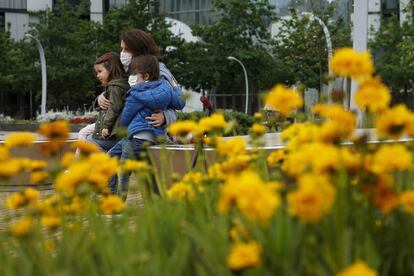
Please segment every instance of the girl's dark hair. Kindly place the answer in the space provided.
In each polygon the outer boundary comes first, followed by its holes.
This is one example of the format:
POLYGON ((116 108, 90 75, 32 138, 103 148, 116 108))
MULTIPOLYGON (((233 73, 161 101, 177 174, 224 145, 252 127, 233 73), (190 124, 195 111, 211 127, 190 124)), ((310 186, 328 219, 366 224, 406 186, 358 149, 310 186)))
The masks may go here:
POLYGON ((151 81, 158 80, 159 78, 160 72, 159 67, 159 63, 156 57, 152 55, 141 55, 132 58, 130 68, 130 73, 134 75, 139 73, 143 75, 148 74, 149 79, 147 80, 151 81))
POLYGON ((108 82, 114 79, 119 79, 124 77, 125 76, 125 72, 122 63, 120 62, 120 58, 118 54, 113 52, 109 52, 111 53, 106 53, 98 58, 97 59, 94 64, 95 65, 99 64, 103 64, 103 65, 107 71, 108 70, 109 74, 108 78, 108 82))
POLYGON ((151 55, 155 56, 160 61, 162 57, 159 49, 152 37, 148 34, 142 30, 138 29, 131 29, 122 32, 120 37, 121 41, 123 41, 126 46, 128 51, 132 53, 133 56, 147 55, 151 55))

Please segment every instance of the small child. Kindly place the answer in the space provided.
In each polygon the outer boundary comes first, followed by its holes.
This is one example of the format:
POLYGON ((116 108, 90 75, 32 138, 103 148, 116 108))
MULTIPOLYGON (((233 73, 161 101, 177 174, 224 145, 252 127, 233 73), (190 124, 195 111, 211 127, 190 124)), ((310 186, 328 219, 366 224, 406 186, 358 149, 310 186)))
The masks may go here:
MULTIPOLYGON (((128 126, 127 138, 120 141, 107 153, 112 156, 119 156, 121 161, 128 159, 136 159, 143 148, 144 143, 155 144, 158 136, 166 137, 166 126, 153 126, 147 118, 157 110, 161 110, 171 109, 180 110, 184 108, 185 102, 180 98, 181 94, 181 88, 177 87, 173 88, 167 81, 159 79, 160 72, 158 60, 155 56, 149 55, 142 55, 133 58, 131 62, 130 69, 131 74, 128 81, 131 87, 127 94, 125 105, 121 117, 121 126, 128 126)), ((123 197, 125 198, 128 186, 129 174, 123 174, 121 180, 123 197)), ((117 176, 110 178, 109 187, 112 193, 117 193, 117 176)))
MULTIPOLYGON (((114 53, 106 53, 97 59, 94 64, 94 69, 96 76, 105 88, 105 96, 111 103, 110 107, 106 110, 100 110, 98 117, 95 123, 93 134, 88 136, 86 140, 98 144, 103 151, 109 151, 119 140, 115 135, 120 123, 120 117, 124 104, 125 94, 129 87, 128 83, 125 77, 125 73, 118 54, 114 53)), ((81 130, 80 134, 84 133, 90 125, 85 127, 85 131, 81 130)))

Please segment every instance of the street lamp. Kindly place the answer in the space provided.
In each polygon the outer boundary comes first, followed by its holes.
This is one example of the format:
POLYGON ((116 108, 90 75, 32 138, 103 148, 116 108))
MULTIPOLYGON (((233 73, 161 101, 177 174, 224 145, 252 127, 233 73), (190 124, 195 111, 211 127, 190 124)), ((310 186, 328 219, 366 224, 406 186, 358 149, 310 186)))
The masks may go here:
POLYGON ((46 65, 46 61, 44 51, 42 46, 39 40, 30 34, 25 34, 25 37, 33 39, 35 42, 39 52, 41 65, 42 81, 42 87, 41 106, 41 113, 43 116, 46 112, 46 106, 47 88, 47 84, 46 65))
POLYGON ((229 60, 233 60, 239 63, 241 66, 244 72, 245 80, 246 93, 245 104, 245 112, 247 115, 248 111, 248 100, 249 96, 248 83, 248 79, 247 72, 244 65, 243 64, 240 60, 232 56, 228 56, 227 59, 229 60))
POLYGON ((327 46, 328 56, 328 73, 329 77, 328 86, 328 93, 330 93, 332 89, 332 81, 331 79, 332 75, 332 71, 330 67, 329 66, 329 62, 332 58, 332 54, 333 52, 332 47, 332 43, 330 34, 329 30, 326 25, 321 19, 310 12, 303 12, 301 13, 303 17, 307 17, 312 21, 316 21, 320 24, 322 28, 324 33, 327 46))

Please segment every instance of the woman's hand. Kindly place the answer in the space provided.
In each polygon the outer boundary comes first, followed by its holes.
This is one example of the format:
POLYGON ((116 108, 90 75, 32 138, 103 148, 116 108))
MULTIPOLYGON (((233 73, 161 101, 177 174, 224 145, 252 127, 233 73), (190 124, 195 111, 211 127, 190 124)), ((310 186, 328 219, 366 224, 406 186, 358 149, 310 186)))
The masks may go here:
POLYGON ((109 108, 110 106, 110 101, 104 96, 104 92, 102 93, 98 96, 97 102, 98 100, 98 105, 101 109, 105 110, 109 108))
POLYGON ((157 111, 156 113, 150 114, 152 115, 145 118, 149 120, 150 120, 150 124, 154 126, 158 127, 163 125, 165 121, 165 117, 163 112, 161 111, 157 111))

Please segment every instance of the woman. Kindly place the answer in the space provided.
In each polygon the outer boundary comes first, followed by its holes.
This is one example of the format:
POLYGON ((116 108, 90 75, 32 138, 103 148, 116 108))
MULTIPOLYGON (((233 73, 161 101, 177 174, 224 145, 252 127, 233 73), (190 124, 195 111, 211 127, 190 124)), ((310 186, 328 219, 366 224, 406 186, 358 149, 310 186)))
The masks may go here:
MULTIPOLYGON (((152 37, 145 32, 139 29, 131 29, 121 33, 121 44, 120 42, 121 51, 120 56, 121 62, 124 66, 126 72, 128 73, 128 69, 131 62, 132 57, 143 55, 153 55, 157 57, 159 61, 160 61, 162 57, 158 47, 152 37)), ((176 114, 175 110, 170 109, 165 111, 155 113, 145 119, 150 120, 152 125, 157 126, 168 125, 176 121, 176 114)), ((163 62, 159 62, 160 66, 160 79, 163 79, 169 82, 174 89, 178 85, 176 80, 169 70, 167 68, 163 62)), ((105 97, 102 92, 102 94, 98 96, 98 104, 101 109, 106 109, 110 106, 110 102, 105 97)))

